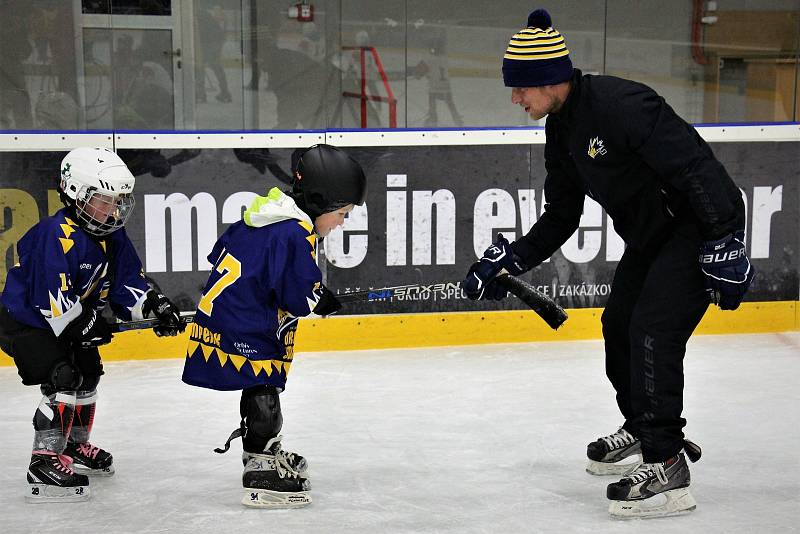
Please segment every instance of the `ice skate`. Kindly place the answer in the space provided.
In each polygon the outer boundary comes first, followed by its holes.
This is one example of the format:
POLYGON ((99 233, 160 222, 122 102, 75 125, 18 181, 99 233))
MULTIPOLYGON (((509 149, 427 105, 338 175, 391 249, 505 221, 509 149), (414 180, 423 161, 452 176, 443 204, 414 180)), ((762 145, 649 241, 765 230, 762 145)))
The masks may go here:
POLYGON ((115 471, 113 464, 113 458, 111 454, 99 447, 97 447, 88 442, 84 443, 78 443, 70 441, 67 445, 63 454, 72 458, 72 469, 78 473, 91 476, 112 476, 115 471))
MULTIPOLYGON (((276 455, 281 455, 288 464, 303 478, 308 478, 308 463, 304 457, 296 453, 284 450, 280 443, 282 436, 277 436, 273 441, 272 446, 276 455)), ((242 452, 242 459, 243 465, 246 465, 248 461, 253 454, 246 451, 242 452)))
POLYGON ((595 475, 624 475, 631 472, 641 464, 641 442, 621 426, 618 431, 608 436, 602 437, 587 446, 587 455, 589 459, 586 469, 588 473, 595 475))
POLYGON ((683 453, 679 454, 662 463, 644 463, 631 473, 617 482, 610 484, 607 489, 607 497, 611 500, 609 511, 612 517, 623 519, 663 517, 688 513, 696 508, 696 503, 689 490, 690 480, 689 468, 683 453))
POLYGON ((27 476, 30 487, 25 500, 32 503, 53 502, 72 502, 88 500, 90 496, 89 481, 87 476, 73 472, 70 466, 70 458, 47 451, 36 451, 32 454, 27 476))
POLYGON ((290 508, 306 506, 311 503, 310 488, 309 481, 292 468, 286 459, 285 455, 280 453, 280 439, 276 437, 269 441, 263 454, 250 453, 243 474, 243 484, 245 493, 242 501, 243 505, 251 507, 282 508, 290 508))

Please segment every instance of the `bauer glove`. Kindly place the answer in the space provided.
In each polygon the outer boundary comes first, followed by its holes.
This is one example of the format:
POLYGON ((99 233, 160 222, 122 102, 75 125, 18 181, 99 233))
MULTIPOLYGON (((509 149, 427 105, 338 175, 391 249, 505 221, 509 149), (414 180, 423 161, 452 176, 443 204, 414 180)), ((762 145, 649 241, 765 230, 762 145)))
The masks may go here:
POLYGON ((462 288, 470 300, 486 299, 499 300, 507 296, 507 290, 493 280, 503 269, 511 275, 520 275, 529 269, 522 259, 514 253, 510 244, 501 233, 498 233, 497 239, 491 246, 487 248, 480 260, 471 266, 465 279, 462 283, 462 288))
POLYGON ((112 338, 112 334, 108 325, 104 319, 100 316, 94 308, 85 308, 77 318, 70 322, 58 338, 68 340, 76 345, 84 348, 95 347, 109 343, 112 338))
POLYGON ((321 284, 321 289, 314 291, 321 296, 313 310, 313 313, 317 315, 324 316, 330 315, 336 313, 342 308, 342 304, 328 288, 321 284))
POLYGON ((145 301, 142 307, 142 313, 144 317, 148 317, 151 311, 160 322, 153 329, 157 336, 175 336, 179 333, 184 331, 186 327, 186 322, 180 315, 178 310, 167 297, 162 294, 158 293, 154 290, 150 290, 147 294, 145 301))
POLYGON ((702 244, 700 259, 701 269, 705 277, 705 285, 710 297, 711 302, 718 305, 722 310, 734 310, 738 308, 754 277, 755 271, 746 254, 743 231, 740 231, 715 241, 709 241, 702 244))

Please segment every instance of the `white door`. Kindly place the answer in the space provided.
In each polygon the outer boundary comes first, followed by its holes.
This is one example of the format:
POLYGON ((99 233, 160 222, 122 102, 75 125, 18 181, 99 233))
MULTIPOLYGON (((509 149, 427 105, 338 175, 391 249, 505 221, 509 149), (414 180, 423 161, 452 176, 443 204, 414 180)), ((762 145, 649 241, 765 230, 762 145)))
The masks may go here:
POLYGON ((144 130, 179 130, 184 128, 184 73, 186 61, 182 39, 179 1, 162 0, 148 4, 155 7, 139 7, 148 3, 120 0, 110 2, 112 13, 107 15, 109 2, 98 1, 75 0, 76 15, 79 50, 77 56, 79 84, 84 112, 83 127, 87 129, 144 130))

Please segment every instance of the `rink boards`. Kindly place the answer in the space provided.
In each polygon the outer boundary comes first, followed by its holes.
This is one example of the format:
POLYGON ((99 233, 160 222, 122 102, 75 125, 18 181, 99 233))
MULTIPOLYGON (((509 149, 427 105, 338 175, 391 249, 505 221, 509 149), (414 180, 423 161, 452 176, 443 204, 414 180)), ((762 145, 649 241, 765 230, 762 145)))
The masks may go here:
MULTIPOLYGON (((615 266, 625 247, 601 207, 587 199, 580 228, 550 260, 524 276, 527 280, 569 310, 570 320, 555 333, 518 301, 470 302, 456 285, 468 267, 500 231, 510 240, 526 232, 542 213, 544 173, 543 154, 544 131, 538 128, 509 129, 293 132, 108 132, 41 134, 0 134, 0 205, 5 216, 0 248, 4 253, 0 279, 17 260, 12 247, 33 223, 62 206, 55 191, 55 174, 64 152, 76 146, 91 145, 115 147, 136 174, 136 207, 127 228, 148 273, 183 310, 193 310, 210 268, 205 257, 219 234, 241 217, 241 209, 272 186, 287 188, 293 148, 323 142, 344 146, 364 167, 370 184, 366 204, 353 212, 343 231, 334 232, 319 249, 319 261, 327 286, 342 291, 419 283, 421 289, 390 301, 350 305, 336 318, 302 320, 296 349, 309 351, 600 338, 599 316, 608 296, 615 266)), ((698 127, 740 188, 747 210, 748 252, 759 274, 742 308, 734 313, 711 309, 700 327, 700 333, 766 332, 798 329, 798 289, 800 146, 800 124, 698 127)), ((120 334, 104 352, 105 359, 181 357, 185 350, 185 339, 159 339, 147 332, 120 334)))

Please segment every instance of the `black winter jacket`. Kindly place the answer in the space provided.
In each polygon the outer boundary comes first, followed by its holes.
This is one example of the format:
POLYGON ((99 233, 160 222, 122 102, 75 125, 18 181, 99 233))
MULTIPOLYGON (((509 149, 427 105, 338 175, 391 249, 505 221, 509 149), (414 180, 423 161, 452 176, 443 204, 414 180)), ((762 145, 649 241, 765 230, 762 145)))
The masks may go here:
POLYGON ((516 253, 532 268, 551 256, 577 230, 583 209, 584 195, 588 195, 600 204, 613 220, 615 229, 628 246, 646 252, 656 245, 679 223, 695 224, 704 240, 715 240, 744 227, 744 206, 740 192, 710 148, 693 127, 680 118, 661 96, 643 84, 610 76, 584 75, 576 68, 570 92, 562 109, 549 115, 546 122, 545 166, 547 171, 545 183, 545 211, 529 232, 511 245, 516 253))

